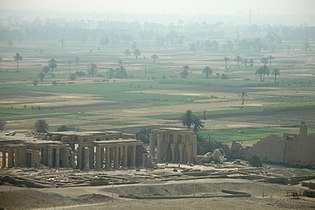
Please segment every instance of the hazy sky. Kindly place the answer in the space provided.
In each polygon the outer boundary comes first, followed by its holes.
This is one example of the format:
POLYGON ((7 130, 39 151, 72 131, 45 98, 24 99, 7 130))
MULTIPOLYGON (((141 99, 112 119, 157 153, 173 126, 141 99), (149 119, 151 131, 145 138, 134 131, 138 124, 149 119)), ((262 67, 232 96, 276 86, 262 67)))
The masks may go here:
POLYGON ((125 13, 148 14, 188 14, 192 15, 201 14, 213 15, 232 14, 247 14, 251 8, 253 14, 278 15, 315 15, 315 0, 234 0, 0 0, 0 9, 29 10, 29 9, 42 10, 49 10, 68 11, 73 13, 82 12, 98 12, 125 13))

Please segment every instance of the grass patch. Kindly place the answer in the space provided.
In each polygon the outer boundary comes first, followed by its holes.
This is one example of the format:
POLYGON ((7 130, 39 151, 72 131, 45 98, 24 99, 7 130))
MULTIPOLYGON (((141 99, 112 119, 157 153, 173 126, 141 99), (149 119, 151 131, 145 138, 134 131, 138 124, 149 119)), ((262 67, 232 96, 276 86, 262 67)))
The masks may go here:
POLYGON ((295 102, 291 103, 287 103, 275 104, 267 105, 263 106, 263 111, 280 111, 295 110, 312 109, 314 109, 315 107, 315 102, 295 102))
POLYGON ((296 133, 298 132, 298 128, 294 129, 295 128, 271 128, 265 127, 267 128, 256 128, 251 127, 247 128, 233 128, 221 129, 207 130, 203 130, 199 133, 206 139, 208 139, 210 134, 210 139, 214 141, 224 142, 241 141, 259 140, 260 139, 268 136, 272 134, 277 135, 281 135, 285 132, 292 133, 296 133))

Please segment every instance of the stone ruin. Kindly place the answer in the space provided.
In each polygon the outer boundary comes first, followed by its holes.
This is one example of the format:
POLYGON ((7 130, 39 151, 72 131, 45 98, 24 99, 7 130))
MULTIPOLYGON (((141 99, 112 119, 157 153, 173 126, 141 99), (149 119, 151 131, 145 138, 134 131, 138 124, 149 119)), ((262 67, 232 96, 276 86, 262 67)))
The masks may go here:
POLYGON ((195 158, 195 163, 201 165, 205 163, 209 163, 214 162, 212 163, 220 164, 224 162, 225 160, 224 153, 218 148, 216 149, 215 149, 211 152, 209 152, 204 155, 197 155, 195 158))
POLYGON ((248 159, 255 155, 259 157, 262 161, 266 161, 276 163, 281 163, 300 166, 315 168, 315 134, 308 134, 307 130, 307 126, 305 122, 302 122, 300 126, 300 130, 299 134, 292 134, 284 133, 283 136, 271 135, 267 137, 262 139, 252 146, 248 147, 243 146, 240 142, 233 142, 231 148, 231 153, 234 158, 239 158, 248 159))
POLYGON ((179 128, 164 128, 160 129, 156 129, 151 131, 150 138, 150 146, 149 144, 150 156, 158 163, 193 163, 197 154, 197 137, 193 131, 187 129, 179 128))
POLYGON ((41 140, 0 140, 1 167, 4 168, 23 167, 38 168, 46 166, 52 168, 74 168, 83 170, 96 169, 94 170, 131 168, 142 168, 144 164, 145 149, 142 142, 136 139, 134 135, 113 131, 108 131, 102 132, 98 131, 88 132, 78 132, 69 131, 65 132, 51 132, 43 135, 41 140))

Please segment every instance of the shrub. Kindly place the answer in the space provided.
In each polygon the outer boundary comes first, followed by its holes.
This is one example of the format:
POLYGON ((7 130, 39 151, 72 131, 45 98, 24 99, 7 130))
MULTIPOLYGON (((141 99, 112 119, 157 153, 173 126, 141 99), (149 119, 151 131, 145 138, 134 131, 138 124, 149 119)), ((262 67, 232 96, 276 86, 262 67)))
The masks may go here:
POLYGON ((59 127, 58 127, 56 131, 59 132, 63 131, 67 131, 74 130, 72 128, 65 126, 67 125, 63 125, 59 127))
POLYGON ((48 125, 45 120, 40 120, 42 119, 38 120, 35 122, 35 131, 41 133, 46 133, 48 130, 48 125))
POLYGON ((143 143, 148 144, 149 144, 150 140, 149 141, 151 129, 142 129, 137 133, 136 134, 136 138, 142 141, 143 143))
POLYGON ((6 121, 0 120, 0 130, 1 132, 5 129, 6 121))
POLYGON ((33 82, 32 82, 34 86, 37 86, 39 82, 37 81, 39 80, 33 80, 33 82))
POLYGON ((76 80, 76 75, 72 73, 69 75, 69 80, 73 81, 76 80))
POLYGON ((249 164, 254 167, 262 167, 262 163, 259 157, 255 155, 251 157, 249 161, 249 164))

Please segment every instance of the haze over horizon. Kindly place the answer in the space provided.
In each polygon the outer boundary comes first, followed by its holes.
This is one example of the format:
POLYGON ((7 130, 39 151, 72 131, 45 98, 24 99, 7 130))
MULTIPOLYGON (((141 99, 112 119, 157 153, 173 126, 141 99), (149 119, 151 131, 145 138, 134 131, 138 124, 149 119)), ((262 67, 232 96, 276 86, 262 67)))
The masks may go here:
POLYGON ((237 1, 229 0, 217 0, 213 1, 201 0, 188 0, 184 1, 180 0, 127 0, 117 0, 113 1, 107 0, 56 0, 52 1, 48 0, 25 0, 21 1, 17 0, 0 0, 2 10, 14 10, 18 11, 25 10, 43 10, 76 13, 80 12, 113 13, 154 14, 161 14, 196 15, 204 14, 213 15, 225 15, 248 14, 249 10, 258 15, 292 15, 296 16, 315 15, 315 1, 311 0, 267 0, 263 1, 251 0, 241 0, 237 1))
POLYGON ((169 23, 177 22, 180 20, 186 23, 199 22, 204 22, 212 23, 221 22, 239 24, 273 24, 294 25, 298 26, 300 25, 315 26, 315 1, 311 0, 267 0, 263 1, 251 0, 241 0, 237 1, 229 0, 213 0, 209 1, 205 0, 187 0, 183 1, 179 0, 117 0, 113 1, 107 0, 57 0, 53 1, 47 0, 0 0, 0 17, 3 20, 12 15, 19 15, 23 20, 32 19, 37 17, 46 18, 85 19, 116 21, 129 21, 169 23))

